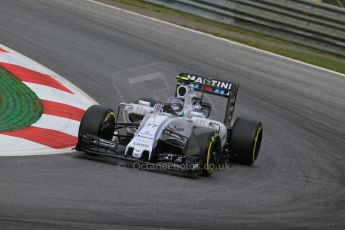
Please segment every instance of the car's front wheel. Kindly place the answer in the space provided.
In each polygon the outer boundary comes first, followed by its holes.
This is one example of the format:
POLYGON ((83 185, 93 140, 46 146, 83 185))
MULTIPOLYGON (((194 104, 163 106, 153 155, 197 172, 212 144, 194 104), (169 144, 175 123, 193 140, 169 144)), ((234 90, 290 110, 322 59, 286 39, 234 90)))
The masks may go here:
POLYGON ((94 135, 104 139, 111 140, 113 136, 115 129, 115 122, 116 118, 114 113, 113 110, 99 105, 94 105, 90 107, 89 107, 84 114, 80 124, 78 135, 78 138, 81 138, 83 135, 88 134, 94 135))
POLYGON ((202 170, 201 175, 204 176, 209 176, 218 170, 220 161, 221 149, 221 142, 220 137, 218 132, 213 131, 209 131, 198 135, 196 135, 198 142, 200 146, 200 156, 202 163, 202 170))

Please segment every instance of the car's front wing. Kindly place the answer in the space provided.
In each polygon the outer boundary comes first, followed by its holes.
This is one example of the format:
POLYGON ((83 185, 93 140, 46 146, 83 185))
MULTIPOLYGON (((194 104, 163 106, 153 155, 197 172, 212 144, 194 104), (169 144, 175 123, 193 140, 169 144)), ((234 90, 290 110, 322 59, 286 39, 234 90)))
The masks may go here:
POLYGON ((90 154, 103 156, 118 159, 120 160, 134 163, 133 167, 141 169, 155 170, 162 171, 172 171, 186 174, 191 175, 198 175, 202 173, 202 165, 198 162, 192 164, 190 163, 178 163, 167 160, 159 160, 154 163, 146 161, 130 156, 125 156, 125 146, 115 143, 115 142, 100 138, 93 135, 87 134, 80 138, 75 148, 77 151, 81 151, 90 154))

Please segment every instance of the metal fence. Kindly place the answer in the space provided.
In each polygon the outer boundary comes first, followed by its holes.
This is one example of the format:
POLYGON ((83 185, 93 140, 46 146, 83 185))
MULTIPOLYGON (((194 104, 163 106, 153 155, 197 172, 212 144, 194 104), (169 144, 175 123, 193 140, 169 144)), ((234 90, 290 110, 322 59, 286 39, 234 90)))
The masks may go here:
POLYGON ((236 26, 279 37, 300 43, 345 56, 345 9, 313 1, 301 0, 142 0, 144 1, 164 6, 188 13, 206 18, 227 24, 232 24, 236 26))

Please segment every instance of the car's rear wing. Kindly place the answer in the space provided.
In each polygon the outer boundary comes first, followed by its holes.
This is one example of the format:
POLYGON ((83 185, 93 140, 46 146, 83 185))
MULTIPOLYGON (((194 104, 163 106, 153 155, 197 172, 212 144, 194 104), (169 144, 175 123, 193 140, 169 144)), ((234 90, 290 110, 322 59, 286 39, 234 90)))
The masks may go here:
POLYGON ((224 97, 228 98, 225 116, 224 120, 224 124, 229 128, 231 125, 232 120, 236 102, 237 95, 239 84, 234 83, 221 80, 213 79, 209 79, 206 77, 198 75, 187 73, 182 73, 177 76, 177 84, 187 84, 192 86, 195 91, 199 91, 203 93, 207 93, 213 95, 224 97))
POLYGON ((182 83, 183 82, 188 84, 192 84, 194 90, 218 96, 229 97, 231 94, 233 89, 236 88, 236 84, 234 83, 229 82, 220 80, 213 79, 209 79, 203 76, 196 75, 187 73, 182 73, 177 76, 178 82, 178 83, 182 83))

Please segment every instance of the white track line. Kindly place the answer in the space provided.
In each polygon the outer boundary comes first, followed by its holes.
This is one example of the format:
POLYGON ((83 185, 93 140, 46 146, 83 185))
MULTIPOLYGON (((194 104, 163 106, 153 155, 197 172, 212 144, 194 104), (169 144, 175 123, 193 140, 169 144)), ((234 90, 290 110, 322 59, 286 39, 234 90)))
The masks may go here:
POLYGON ((78 136, 78 131, 80 123, 80 122, 73 120, 61 117, 54 116, 45 114, 43 114, 39 120, 35 123, 30 126, 49 129, 62 132, 76 137, 78 136))
POLYGON ((23 83, 28 86, 31 90, 35 92, 36 95, 41 99, 60 103, 69 105, 78 108, 85 110, 91 105, 82 103, 79 99, 79 97, 77 97, 73 94, 68 93, 54 88, 49 86, 33 83, 24 81, 23 83))
MULTIPOLYGON (((18 151, 23 150, 22 146, 27 146, 28 149, 44 149, 48 148, 44 145, 20 138, 6 135, 0 134, 0 142, 2 146, 6 146, 6 150, 4 150, 10 152, 14 151, 18 151)), ((1 150, 0 156, 2 155, 2 151, 1 150)))
POLYGON ((223 38, 192 29, 180 26, 180 25, 175 24, 165 21, 164 21, 144 15, 124 9, 104 3, 93 0, 86 0, 86 1, 99 5, 106 7, 108 7, 121 12, 130 14, 150 20, 175 27, 184 30, 192 32, 215 39, 224 41, 234 45, 242 47, 266 54, 279 58, 283 60, 286 60, 304 65, 317 69, 324 71, 344 77, 345 77, 345 74, 344 74, 337 72, 318 66, 307 63, 300 61, 287 57, 267 51, 263 50, 250 46, 230 40, 223 38))
POLYGON ((0 151, 0 157, 24 156, 32 156, 57 154, 74 152, 71 148, 65 149, 51 149, 47 150, 47 146, 36 143, 31 141, 16 137, 0 134, 0 143, 5 146, 6 146, 6 149, 0 151), (26 149, 23 149, 23 146, 26 146, 26 149))
MULTIPOLYGON (((27 69, 35 71, 42 74, 47 74, 47 73, 46 69, 41 66, 37 65, 32 61, 25 58, 26 59, 18 59, 18 53, 12 53, 12 49, 9 53, 0 53, 0 60, 3 62, 10 64, 15 65, 26 68, 27 69)), ((6 48, 7 50, 9 49, 7 48, 6 48)))

